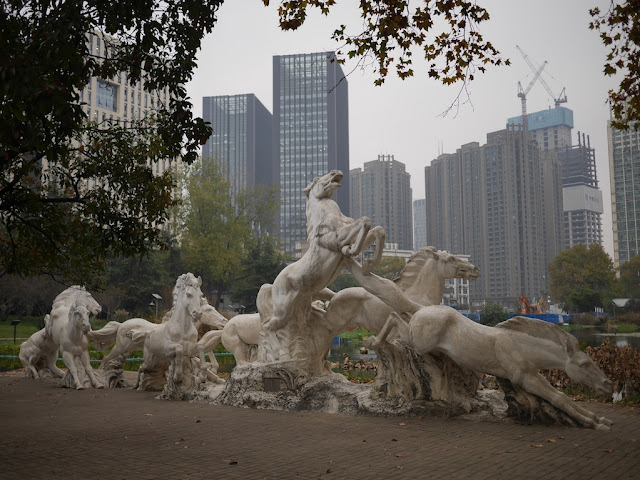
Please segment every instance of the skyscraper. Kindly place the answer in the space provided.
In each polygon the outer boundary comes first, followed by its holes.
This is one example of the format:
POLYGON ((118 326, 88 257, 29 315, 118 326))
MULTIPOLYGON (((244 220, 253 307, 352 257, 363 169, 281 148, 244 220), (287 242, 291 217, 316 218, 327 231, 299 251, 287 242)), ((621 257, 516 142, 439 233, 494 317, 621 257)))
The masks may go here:
POLYGON ((344 174, 341 188, 333 194, 344 215, 349 215, 349 177, 348 87, 347 81, 332 51, 317 53, 273 56, 273 108, 274 132, 273 149, 275 159, 279 165, 280 206, 279 225, 281 245, 286 252, 293 255, 297 243, 306 239, 306 200, 303 190, 314 177, 323 175, 334 169, 340 169, 344 174))
POLYGON ((609 120, 608 125, 608 142, 611 191, 614 252, 614 262, 616 266, 622 265, 640 253, 640 131, 632 124, 628 130, 619 130, 613 127, 609 120))
POLYGON ((356 168, 349 172, 349 180, 351 184, 351 214, 354 218, 369 217, 372 225, 381 225, 387 234, 386 242, 395 244, 395 250, 413 250, 413 240, 411 206, 411 175, 405 171, 405 164, 395 160, 394 155, 378 155, 378 159, 364 164, 364 169, 356 168))
POLYGON ((560 206, 561 196, 560 167, 554 155, 544 155, 537 146, 519 126, 508 126, 507 129, 488 134, 486 146, 475 142, 464 145, 453 154, 441 155, 425 168, 427 243, 455 254, 466 254, 482 273, 479 279, 470 284, 472 300, 504 304, 510 308, 516 303, 520 293, 531 298, 546 290, 546 266, 559 249, 560 237, 547 234, 550 229, 559 229, 561 212, 560 206))
MULTIPOLYGON (((569 248, 578 244, 590 245, 594 243, 602 243, 601 215, 603 211, 602 206, 602 192, 599 190, 595 165, 595 151, 590 146, 589 137, 578 134, 578 143, 572 146, 573 112, 564 106, 555 108, 532 113, 527 116, 530 135, 542 150, 556 154, 562 166, 563 201, 564 217, 563 226, 559 233, 562 238, 562 248, 569 248)), ((508 119, 509 125, 522 125, 522 116, 518 116, 508 119)))
POLYGON ((259 184, 271 185, 277 183, 277 164, 273 161, 272 140, 272 116, 254 94, 241 94, 226 96, 203 97, 203 119, 211 123, 213 133, 204 146, 202 152, 203 160, 216 162, 231 185, 231 194, 234 195, 245 188, 259 184))
POLYGON ((414 201, 413 202, 413 247, 414 251, 417 251, 423 247, 427 246, 426 223, 426 199, 419 199, 414 201))

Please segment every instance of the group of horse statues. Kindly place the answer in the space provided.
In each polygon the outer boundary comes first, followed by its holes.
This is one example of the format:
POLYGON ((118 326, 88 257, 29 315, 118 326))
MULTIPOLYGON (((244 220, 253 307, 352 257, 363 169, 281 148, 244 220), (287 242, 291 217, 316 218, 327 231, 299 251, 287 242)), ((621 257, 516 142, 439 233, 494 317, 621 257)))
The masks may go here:
POLYGON ((326 406, 337 402, 333 396, 348 383, 343 376, 332 372, 326 357, 335 335, 362 327, 376 334, 364 343, 377 353, 379 365, 374 386, 359 385, 348 401, 337 403, 365 405, 386 401, 387 414, 403 405, 448 405, 451 411, 469 411, 480 403, 477 393, 483 373, 496 376, 504 390, 508 411, 521 418, 608 430, 612 422, 587 410, 550 385, 538 369, 562 369, 575 381, 588 385, 599 395, 612 395, 612 383, 578 346, 576 339, 556 325, 525 317, 516 317, 493 327, 478 324, 441 302, 447 278, 477 279, 479 270, 469 262, 430 246, 414 253, 395 282, 371 273, 381 257, 385 239, 384 228, 373 226, 368 218, 353 219, 343 215, 332 196, 344 176, 339 170, 314 179, 304 191, 307 199, 307 230, 309 247, 300 259, 284 268, 271 284, 262 285, 257 298, 258 313, 240 314, 228 321, 208 303, 201 290, 201 279, 188 272, 177 279, 171 309, 159 324, 136 317, 123 322, 108 322, 101 330, 92 330, 88 318, 101 312, 100 306, 83 287, 72 286, 56 297, 50 314, 45 317, 45 327, 22 344, 19 355, 28 375, 37 378, 47 374, 62 378, 63 385, 73 388, 124 387, 123 367, 132 350, 143 349, 143 358, 134 388, 145 390, 161 390, 164 398, 184 398, 187 391, 192 398, 206 391, 223 403, 250 406, 269 406, 268 401, 284 401, 302 408, 330 411, 326 406), (218 366, 213 351, 220 343, 235 356, 236 366, 226 381, 217 376, 218 366), (346 268, 361 285, 334 292, 327 287, 346 268), (89 362, 88 341, 100 350, 113 345, 95 372, 89 362), (67 368, 66 372, 55 366, 59 351, 67 368), (324 397, 322 402, 308 395, 324 397))

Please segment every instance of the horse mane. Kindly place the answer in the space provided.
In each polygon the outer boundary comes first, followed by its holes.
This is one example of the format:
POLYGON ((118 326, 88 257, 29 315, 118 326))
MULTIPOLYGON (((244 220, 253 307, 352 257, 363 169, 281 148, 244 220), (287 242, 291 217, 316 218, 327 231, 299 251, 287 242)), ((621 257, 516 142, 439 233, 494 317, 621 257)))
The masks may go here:
POLYGON ((541 320, 521 316, 517 316, 497 324, 494 328, 501 328, 516 331, 527 334, 534 337, 543 339, 550 340, 564 347, 569 356, 573 356, 574 353, 580 349, 576 338, 563 330, 557 325, 541 320))
POLYGON ((439 252, 434 246, 428 246, 422 248, 411 256, 398 278, 393 281, 404 291, 414 284, 424 265, 429 259, 438 257, 439 252))
POLYGON ((69 287, 56 296, 53 302, 53 307, 55 308, 57 303, 63 303, 61 302, 67 303, 68 300, 73 300, 77 297, 79 293, 86 292, 86 288, 84 286, 74 285, 69 287))

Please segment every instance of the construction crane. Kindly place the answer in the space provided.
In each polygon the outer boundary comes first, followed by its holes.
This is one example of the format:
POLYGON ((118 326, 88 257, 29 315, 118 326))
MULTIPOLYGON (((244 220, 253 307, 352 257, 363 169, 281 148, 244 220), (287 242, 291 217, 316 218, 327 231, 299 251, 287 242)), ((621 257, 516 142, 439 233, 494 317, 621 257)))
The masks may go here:
POLYGON ((522 115, 523 127, 524 131, 528 131, 527 109, 526 106, 526 97, 536 81, 539 79, 541 74, 547 63, 546 60, 539 69, 535 73, 533 78, 525 89, 523 89, 521 84, 522 83, 518 82, 518 92, 517 96, 521 99, 522 109, 522 115))
MULTIPOLYGON (((529 90, 534 82, 539 79, 540 82, 553 100, 556 108, 563 103, 567 103, 567 98, 564 87, 557 97, 553 94, 552 90, 540 75, 547 62, 545 61, 543 65, 538 70, 534 65, 522 49, 516 45, 516 47, 523 57, 526 62, 533 72, 536 72, 534 79, 530 84, 526 91, 527 94, 529 90)), ((525 98, 521 97, 522 88, 519 82, 519 90, 518 97, 520 97, 523 103, 523 121, 526 130, 527 125, 526 120, 526 107, 525 103, 526 99, 526 95, 525 93, 525 98)))

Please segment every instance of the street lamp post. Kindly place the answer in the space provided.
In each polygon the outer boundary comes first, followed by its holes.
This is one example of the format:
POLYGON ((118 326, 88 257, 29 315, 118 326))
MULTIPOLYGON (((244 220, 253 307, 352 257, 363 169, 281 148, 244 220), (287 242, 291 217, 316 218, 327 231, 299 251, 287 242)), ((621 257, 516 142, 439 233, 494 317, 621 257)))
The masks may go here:
POLYGON ((155 303, 155 308, 156 310, 155 317, 157 321, 158 315, 158 309, 159 301, 162 300, 162 296, 158 295, 160 294, 153 293, 152 295, 154 299, 150 304, 150 306, 153 306, 155 303))

